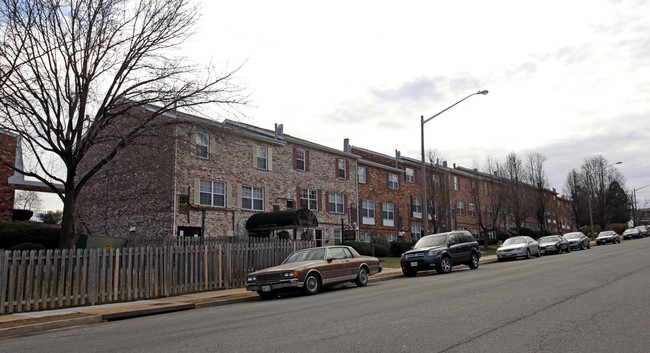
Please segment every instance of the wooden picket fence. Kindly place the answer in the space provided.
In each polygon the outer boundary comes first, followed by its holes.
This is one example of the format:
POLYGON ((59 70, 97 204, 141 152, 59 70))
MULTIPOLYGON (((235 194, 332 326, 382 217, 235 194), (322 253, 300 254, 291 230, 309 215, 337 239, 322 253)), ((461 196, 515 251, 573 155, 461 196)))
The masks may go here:
POLYGON ((223 243, 211 242, 200 245, 145 247, 133 247, 106 249, 50 250, 30 251, 0 251, 0 314, 13 313, 156 298, 205 291, 245 286, 247 275, 251 272, 279 264, 293 251, 314 246, 312 242, 303 241, 295 242, 275 241, 260 243, 223 243))

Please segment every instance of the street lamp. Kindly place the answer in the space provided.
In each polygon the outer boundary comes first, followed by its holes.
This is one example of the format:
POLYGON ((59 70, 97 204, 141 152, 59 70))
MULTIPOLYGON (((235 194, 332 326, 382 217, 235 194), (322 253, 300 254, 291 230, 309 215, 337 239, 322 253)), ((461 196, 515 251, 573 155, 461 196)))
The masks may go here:
POLYGON ((640 190, 646 187, 650 186, 650 184, 638 188, 634 189, 633 190, 633 220, 634 226, 637 226, 636 220, 637 208, 636 191, 640 190))
MULTIPOLYGON (((591 200, 591 192, 592 194, 591 187, 591 181, 590 174, 587 170, 588 185, 589 193, 588 198, 588 202, 590 221, 590 236, 593 237, 593 216, 591 200)), ((622 164, 622 161, 618 161, 620 162, 613 163, 605 167, 604 169, 606 169, 614 165, 618 165, 622 164)))
POLYGON ((425 160, 424 139, 424 124, 443 113, 465 100, 475 95, 487 95, 489 90, 482 90, 475 93, 473 93, 462 99, 450 106, 436 114, 425 120, 423 114, 421 117, 421 154, 422 162, 421 160, 422 178, 422 198, 424 235, 428 235, 428 206, 426 188, 426 164, 425 160))

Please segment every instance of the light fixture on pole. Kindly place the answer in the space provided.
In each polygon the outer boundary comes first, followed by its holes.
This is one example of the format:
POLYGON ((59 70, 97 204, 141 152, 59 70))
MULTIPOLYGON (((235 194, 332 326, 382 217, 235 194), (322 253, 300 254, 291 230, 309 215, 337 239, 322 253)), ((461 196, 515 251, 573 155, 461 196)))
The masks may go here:
POLYGON ((465 100, 475 95, 487 95, 489 90, 482 90, 475 93, 473 93, 453 104, 445 109, 425 120, 423 114, 421 117, 421 149, 422 189, 422 201, 423 227, 424 235, 428 235, 428 206, 426 188, 426 166, 424 144, 424 124, 455 106, 465 100))

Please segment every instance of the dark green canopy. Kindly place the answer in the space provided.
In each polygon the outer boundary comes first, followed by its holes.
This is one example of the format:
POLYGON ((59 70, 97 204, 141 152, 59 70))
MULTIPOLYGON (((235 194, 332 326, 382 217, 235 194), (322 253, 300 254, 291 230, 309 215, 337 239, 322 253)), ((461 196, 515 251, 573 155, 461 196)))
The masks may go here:
POLYGON ((313 228, 318 226, 318 221, 316 215, 308 209, 304 208, 299 209, 293 209, 282 211, 259 213, 253 215, 246 221, 246 229, 253 232, 279 230, 284 229, 313 228))

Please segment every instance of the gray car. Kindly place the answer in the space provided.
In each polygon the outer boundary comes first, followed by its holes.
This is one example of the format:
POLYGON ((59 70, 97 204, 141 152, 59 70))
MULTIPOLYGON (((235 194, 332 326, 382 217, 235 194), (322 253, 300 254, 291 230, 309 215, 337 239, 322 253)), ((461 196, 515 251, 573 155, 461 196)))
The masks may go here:
POLYGON ((403 274, 408 277, 415 276, 418 271, 422 271, 435 269, 439 273, 446 273, 451 272, 453 266, 463 264, 469 266, 470 270, 478 268, 481 254, 478 243, 469 231, 450 231, 452 232, 429 235, 423 237, 415 244, 413 249, 402 254, 400 262, 403 274))
POLYGON ((612 244, 619 243, 621 242, 619 234, 612 230, 607 230, 599 233, 598 237, 596 239, 596 245, 606 244, 611 242, 612 244))
POLYGON ((502 245, 496 251, 498 261, 502 261, 506 259, 513 259, 519 257, 523 257, 529 260, 534 255, 538 257, 541 255, 539 248, 538 242, 529 236, 517 236, 506 239, 502 245))
POLYGON ((564 252, 570 252, 570 246, 568 241, 561 235, 553 235, 549 236, 545 236, 538 239, 540 251, 543 255, 552 254, 560 254, 564 252))
POLYGON ((586 235, 581 232, 572 232, 564 234, 564 236, 569 242, 571 249, 578 249, 582 250, 586 249, 590 249, 590 242, 586 235))

